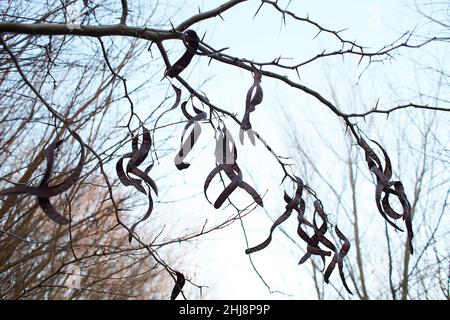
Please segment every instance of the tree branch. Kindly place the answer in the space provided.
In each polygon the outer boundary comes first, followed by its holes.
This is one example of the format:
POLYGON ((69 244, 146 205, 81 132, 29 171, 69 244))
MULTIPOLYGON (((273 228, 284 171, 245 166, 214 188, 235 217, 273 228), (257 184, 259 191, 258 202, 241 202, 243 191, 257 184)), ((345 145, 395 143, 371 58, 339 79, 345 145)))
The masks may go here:
POLYGON ((410 108, 422 109, 438 111, 443 111, 450 112, 450 108, 436 107, 425 105, 420 105, 412 103, 411 103, 404 105, 400 105, 387 110, 381 110, 375 109, 375 108, 363 113, 353 113, 348 115, 348 117, 364 117, 370 114, 375 113, 383 113, 388 115, 392 112, 396 110, 410 108))
POLYGON ((125 26, 121 24, 100 26, 82 25, 76 28, 70 28, 67 24, 45 23, 34 24, 16 23, 6 23, 0 22, 0 32, 8 32, 24 34, 41 35, 68 35, 93 37, 114 36, 129 36, 154 41, 161 41, 171 39, 177 39, 180 37, 178 33, 173 31, 125 26))

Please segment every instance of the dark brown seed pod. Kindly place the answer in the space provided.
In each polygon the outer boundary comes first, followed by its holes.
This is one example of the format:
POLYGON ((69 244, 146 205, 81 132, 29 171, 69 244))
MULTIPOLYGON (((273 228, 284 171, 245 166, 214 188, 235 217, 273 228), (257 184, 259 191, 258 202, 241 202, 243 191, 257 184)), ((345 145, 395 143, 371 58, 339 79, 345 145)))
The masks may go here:
POLYGON ((334 251, 333 257, 327 267, 324 274, 325 281, 329 284, 329 279, 337 263, 338 264, 340 277, 346 290, 351 294, 345 279, 343 268, 343 260, 347 254, 350 248, 350 244, 348 240, 337 227, 335 229, 339 239, 344 242, 339 251, 337 250, 337 246, 332 243, 326 236, 329 222, 320 200, 316 199, 314 202, 314 214, 312 222, 308 221, 305 216, 306 205, 305 201, 302 197, 304 186, 303 182, 299 177, 295 177, 296 185, 295 195, 291 198, 285 191, 283 198, 286 203, 286 211, 272 224, 268 238, 258 245, 247 249, 245 254, 250 254, 264 249, 271 243, 274 230, 289 218, 294 209, 298 214, 297 217, 298 222, 297 233, 300 238, 306 243, 306 252, 299 261, 299 265, 305 262, 313 255, 318 256, 322 259, 324 271, 326 264, 326 257, 331 256, 334 251), (305 228, 313 229, 314 233, 311 237, 305 228), (321 218, 322 222, 319 228, 317 222, 317 217, 321 218), (323 245, 331 251, 322 249, 319 245, 323 245))
POLYGON ((178 170, 183 170, 189 167, 191 164, 184 162, 184 160, 194 146, 198 139, 201 133, 201 127, 198 122, 207 118, 207 113, 193 106, 193 110, 196 112, 195 116, 190 115, 186 109, 187 101, 186 101, 181 104, 181 108, 183 113, 188 121, 183 130, 181 138, 181 145, 180 149, 177 153, 174 160, 176 166, 178 170), (187 140, 185 137, 187 132, 192 125, 193 127, 187 140))
POLYGON ((270 232, 268 238, 258 245, 251 248, 246 249, 244 253, 249 254, 262 250, 268 246, 272 240, 272 236, 273 232, 276 228, 278 226, 288 219, 292 213, 292 209, 287 209, 281 216, 277 218, 277 219, 273 224, 270 229, 270 232))
POLYGON ((335 230, 337 237, 344 242, 339 251, 336 249, 332 259, 327 268, 324 274, 324 279, 326 283, 329 283, 329 279, 331 275, 337 264, 338 264, 339 274, 342 282, 347 292, 352 293, 348 286, 346 282, 345 277, 343 270, 343 260, 349 251, 350 249, 350 242, 338 228, 336 225, 335 230))
POLYGON ((40 197, 39 196, 38 201, 40 207, 49 218, 55 222, 60 225, 65 225, 70 224, 71 220, 61 215, 54 207, 49 199, 50 198, 44 198, 40 197))
POLYGON ((385 161, 385 165, 384 170, 379 158, 371 147, 367 143, 363 138, 358 139, 358 143, 363 149, 365 153, 366 161, 371 172, 375 174, 376 179, 375 198, 378 211, 387 222, 397 230, 402 231, 391 219, 396 220, 403 218, 406 228, 408 236, 408 244, 411 255, 413 252, 412 240, 413 238, 413 232, 411 220, 412 210, 404 190, 402 183, 399 181, 391 181, 392 173, 392 167, 390 159, 385 149, 376 141, 370 140, 371 141, 378 146, 382 153, 385 161), (393 210, 389 201, 390 195, 396 197, 402 206, 403 211, 402 215, 393 210))
POLYGON ((152 164, 143 171, 137 167, 145 161, 146 157, 147 158, 152 146, 152 139, 149 130, 143 126, 142 129, 142 143, 139 147, 139 140, 138 136, 132 137, 132 152, 126 154, 121 157, 116 164, 116 171, 120 181, 126 186, 132 186, 141 192, 147 195, 148 199, 148 206, 145 215, 131 226, 129 234, 129 242, 131 243, 134 231, 135 228, 142 222, 149 218, 153 210, 153 199, 151 193, 152 190, 158 197, 158 190, 155 181, 149 177, 148 173, 154 165, 152 164), (123 161, 128 158, 129 160, 126 166, 126 172, 123 168, 123 161), (143 183, 147 186, 148 191, 144 188, 143 183), (138 177, 136 178, 132 177, 131 175, 138 177))
MULTIPOLYGON (((54 164, 55 152, 64 141, 65 140, 58 140, 51 144, 45 151, 47 162, 47 166, 42 180, 39 187, 47 187, 52 173, 54 164)), ((66 218, 59 213, 54 207, 49 199, 50 198, 46 198, 38 197, 38 203, 40 207, 49 218, 57 223, 61 225, 65 225, 69 224, 72 220, 66 218)))
POLYGON ((55 155, 56 150, 66 141, 66 139, 58 140, 50 144, 45 150, 45 154, 47 162, 46 170, 38 187, 36 187, 25 185, 20 185, 0 191, 0 196, 11 194, 29 194, 37 197, 39 206, 50 219, 61 225, 65 225, 70 223, 70 220, 61 215, 53 206, 49 198, 56 196, 70 189, 78 180, 81 174, 85 159, 85 153, 84 144, 80 136, 74 132, 70 132, 80 145, 81 149, 80 157, 77 165, 70 175, 63 181, 53 186, 49 186, 49 182, 53 171, 55 155))
POLYGON ((244 132, 247 131, 248 133, 248 135, 252 142, 252 144, 256 144, 255 143, 254 137, 252 132, 247 130, 252 128, 250 117, 250 113, 255 112, 255 107, 261 103, 263 99, 263 91, 260 85, 262 76, 262 72, 254 68, 252 75, 253 75, 253 83, 247 92, 246 96, 245 111, 243 118, 241 122, 240 134, 239 136, 241 144, 243 144, 244 136, 244 132))
POLYGON ((175 300, 181 292, 185 284, 185 276, 181 273, 177 271, 175 271, 176 278, 176 282, 172 291, 171 296, 171 300, 175 300))
POLYGON ((263 206, 263 202, 261 197, 254 188, 242 180, 242 172, 237 163, 236 164, 237 155, 237 151, 234 140, 226 127, 225 127, 220 130, 216 143, 215 153, 216 159, 216 166, 208 175, 204 183, 204 193, 207 200, 211 203, 207 195, 207 190, 211 182, 217 174, 223 171, 231 181, 229 185, 225 187, 225 188, 213 204, 216 209, 220 208, 227 198, 239 187, 246 191, 258 205, 263 206))
POLYGON ((185 43, 186 47, 186 51, 182 56, 176 63, 166 70, 166 75, 171 78, 175 77, 180 73, 188 66, 198 49, 200 40, 195 31, 191 30, 187 30, 183 35, 184 39, 183 43, 185 43))
MULTIPOLYGON (((81 147, 81 152, 78 164, 69 176, 63 181, 53 186, 39 187, 34 187, 26 185, 20 185, 10 188, 4 190, 0 192, 0 196, 11 194, 28 194, 44 198, 49 198, 60 194, 70 189, 76 182, 81 174, 85 159, 85 153, 84 144, 80 137, 74 132, 72 132, 73 137, 78 141, 81 147)), ((54 149, 50 152, 54 152, 54 149)))
POLYGON ((344 273, 343 268, 343 260, 348 253, 350 249, 350 243, 348 239, 345 236, 339 229, 336 225, 335 230, 335 231, 340 240, 344 242, 338 254, 338 262, 339 274, 342 282, 344 286, 348 293, 353 294, 351 290, 349 288, 346 282, 344 273))
POLYGON ((219 209, 225 201, 239 186, 242 181, 242 174, 239 169, 237 173, 234 168, 232 166, 228 165, 222 165, 222 170, 226 172, 231 181, 228 186, 225 187, 225 188, 215 201, 214 206, 217 209, 219 209))

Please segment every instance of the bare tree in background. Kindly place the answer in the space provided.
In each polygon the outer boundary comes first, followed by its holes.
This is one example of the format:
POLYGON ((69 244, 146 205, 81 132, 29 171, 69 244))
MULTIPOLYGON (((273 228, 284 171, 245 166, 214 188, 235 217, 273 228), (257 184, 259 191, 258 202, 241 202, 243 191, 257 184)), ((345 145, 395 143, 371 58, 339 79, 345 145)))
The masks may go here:
MULTIPOLYGON (((373 227, 374 208, 367 206, 367 196, 357 190, 364 190, 373 183, 372 177, 368 176, 351 137, 344 129, 331 144, 326 136, 321 135, 321 128, 313 124, 315 135, 320 136, 324 147, 343 168, 342 173, 332 178, 323 166, 314 161, 324 150, 315 150, 302 142, 304 134, 298 131, 297 126, 290 126, 287 130, 293 154, 297 155, 295 159, 308 175, 308 180, 322 186, 322 192, 328 195, 329 203, 336 203, 333 214, 340 217, 340 224, 346 225, 355 248, 347 263, 349 277, 356 294, 352 297, 364 300, 373 299, 413 300, 426 299, 448 299, 448 264, 450 257, 447 246, 449 218, 447 213, 450 197, 448 166, 449 162, 448 143, 448 123, 441 121, 438 114, 417 111, 404 114, 400 113, 385 117, 374 118, 367 130, 370 135, 382 137, 384 141, 390 141, 390 150, 397 150, 398 173, 407 177, 410 188, 413 219, 416 226, 415 241, 416 252, 414 256, 410 255, 406 245, 398 241, 403 235, 390 229, 388 225, 373 227), (387 133, 378 127, 383 122, 396 123, 396 127, 387 133), (380 234, 385 235, 385 242, 381 241, 380 234)), ((422 75, 421 70, 428 70, 433 90, 421 91, 420 86, 416 87, 421 105, 427 100, 431 99, 431 106, 435 106, 446 99, 448 76, 445 69, 436 69, 411 58, 409 63, 414 65, 415 78, 422 75)), ((348 105, 354 107, 367 104, 367 99, 361 91, 352 84, 352 80, 341 77, 339 81, 348 83, 348 88, 344 94, 335 91, 335 83, 329 81, 329 91, 336 105, 348 105)), ((320 280, 314 277, 317 295, 319 299, 339 297, 344 298, 339 287, 334 287, 335 291, 323 289, 320 280)), ((394 83, 388 83, 393 99, 397 99, 398 85, 394 83)), ((319 272, 318 261, 312 261, 311 270, 314 276, 319 272)), ((289 118, 288 110, 285 110, 285 117, 289 118)))
MULTIPOLYGON (((289 10, 290 1, 262 1, 228 0, 219 6, 173 22, 166 16, 157 16, 158 2, 120 1, 41 1, 2 1, 1 44, 1 150, 2 204, 0 210, 1 239, 1 293, 3 298, 135 298, 168 297, 167 281, 174 283, 170 298, 187 297, 184 290, 186 282, 201 289, 167 254, 167 247, 224 228, 263 205, 263 197, 255 186, 249 184, 243 172, 234 137, 255 143, 262 143, 284 174, 280 178, 286 191, 280 205, 280 216, 274 223, 266 240, 246 250, 247 255, 263 249, 272 241, 272 232, 295 212, 297 216, 297 235, 307 246, 300 264, 317 255, 324 262, 324 282, 329 282, 334 270, 338 270, 343 286, 351 293, 344 270, 348 270, 358 297, 369 298, 373 291, 362 272, 366 259, 359 232, 357 206, 353 204, 353 226, 337 225, 328 219, 330 204, 316 188, 290 166, 252 125, 251 118, 263 100, 263 79, 271 79, 313 99, 340 120, 348 133, 349 145, 357 145, 357 152, 366 158, 349 157, 343 165, 350 170, 350 182, 355 198, 358 192, 354 169, 364 164, 367 177, 374 176, 375 201, 389 228, 400 228, 394 223, 397 219, 405 228, 404 250, 394 250, 387 240, 390 266, 403 257, 402 276, 391 276, 391 294, 403 298, 411 297, 410 274, 418 275, 419 270, 408 260, 413 251, 413 234, 412 219, 421 198, 421 181, 415 180, 415 194, 407 196, 400 176, 407 173, 393 165, 382 142, 371 141, 355 122, 374 113, 390 114, 402 109, 420 109, 429 113, 450 111, 447 101, 432 105, 415 101, 393 106, 378 107, 359 113, 349 113, 324 93, 304 85, 297 77, 305 66, 333 57, 352 57, 369 65, 376 60, 388 59, 404 49, 420 49, 432 43, 447 42, 450 38, 448 33, 419 40, 408 32, 393 43, 374 51, 366 51, 363 45, 346 39, 339 32, 289 10), (139 232, 138 224, 148 219, 154 210, 154 204, 161 191, 156 182, 154 164, 178 146, 165 146, 165 140, 156 134, 163 106, 173 113, 181 111, 184 117, 180 149, 175 154, 174 167, 184 171, 191 165, 184 160, 194 147, 204 127, 211 127, 216 134, 211 139, 216 158, 204 183, 205 196, 217 210, 226 202, 236 208, 236 214, 213 226, 195 226, 185 235, 172 234, 170 239, 158 240, 158 233, 151 237, 139 232), (306 60, 286 64, 281 55, 268 62, 254 61, 251 57, 239 58, 227 53, 228 48, 215 48, 194 31, 199 24, 229 12, 246 2, 255 4, 254 13, 249 13, 249 19, 264 8, 286 20, 313 28, 339 44, 339 48, 324 51, 306 60), (182 73, 195 57, 210 60, 251 74, 253 79, 249 86, 240 118, 213 100, 182 73), (160 80, 172 93, 155 102, 147 91, 160 80), (242 208, 228 198, 235 192, 247 193, 254 202, 242 208), (126 213, 143 198, 146 194, 145 213, 140 220, 126 213), (215 177, 223 183, 223 190, 214 201, 207 189, 215 177), (166 43, 173 40, 184 44, 184 54, 166 51, 166 43), (356 246, 356 261, 345 259, 351 247, 351 239, 356 246), (380 204, 382 195, 397 199, 397 205, 380 204), (136 191, 131 199, 122 186, 131 187, 136 191), (137 107, 143 104, 150 107, 145 112, 137 107)), ((423 281, 424 291, 429 285, 424 274, 413 278, 423 281)), ((429 230, 430 248, 435 248, 435 234, 429 230)), ((416 246, 419 259, 428 248, 416 246)), ((429 164, 423 164, 418 171, 427 169, 429 164)), ((428 149, 428 140, 421 146, 428 149)))
MULTIPOLYGON (((361 166, 354 146, 348 138, 345 148, 338 151, 331 146, 327 146, 343 166, 347 165, 347 170, 343 170, 341 179, 346 182, 342 187, 335 181, 313 162, 314 151, 304 146, 297 138, 300 134, 293 129, 291 138, 293 143, 292 150, 297 152, 302 166, 314 177, 309 179, 322 187, 332 203, 339 203, 333 211, 339 218, 340 223, 347 226, 354 248, 347 265, 352 285, 355 289, 355 297, 361 299, 448 299, 448 262, 450 257, 445 248, 448 235, 448 218, 445 214, 448 209, 449 191, 443 192, 449 180, 447 158, 442 152, 443 146, 432 132, 443 132, 443 128, 439 128, 439 120, 435 117, 418 118, 416 113, 415 117, 410 117, 409 128, 403 127, 396 130, 401 138, 395 141, 391 147, 401 150, 399 162, 408 163, 408 156, 417 160, 409 170, 415 173, 408 179, 413 192, 412 202, 414 222, 418 225, 416 233, 416 254, 411 257, 405 247, 398 240, 400 233, 391 231, 387 224, 384 229, 370 226, 376 213, 366 203, 367 197, 357 191, 364 189, 367 183, 373 183, 371 178, 365 174, 365 168, 361 166), (384 233, 386 241, 382 242, 379 236, 384 233), (410 125, 414 125, 415 132, 411 132, 410 125), (422 135, 423 139, 409 138, 422 135), (436 191, 441 186, 443 191, 436 191)), ((322 299, 335 297, 346 298, 339 294, 339 287, 335 292, 321 288, 319 279, 315 278, 318 297, 322 299)), ((313 273, 320 272, 320 262, 316 261, 311 265, 313 273)), ((395 116, 390 121, 398 120, 395 116)), ((349 136, 342 132, 342 137, 349 136)))
MULTIPOLYGON (((14 37, 6 35, 5 40, 21 62, 20 66, 29 81, 34 84, 40 95, 48 97, 60 106, 57 110, 68 119, 72 119, 71 125, 83 128, 85 143, 102 152, 86 158, 83 173, 79 182, 71 191, 53 200, 53 205, 73 220, 69 226, 61 226, 46 218, 36 202, 28 197, 11 195, 5 198, 0 208, 1 233, 0 244, 1 285, 0 294, 2 299, 91 299, 164 298, 164 292, 171 290, 168 278, 160 276, 161 268, 143 247, 130 247, 122 229, 118 228, 113 213, 115 209, 110 201, 107 187, 99 171, 99 159, 104 166, 113 159, 114 154, 126 141, 120 134, 118 126, 126 120, 120 109, 123 99, 123 84, 119 77, 112 75, 104 61, 101 48, 97 47, 83 54, 73 49, 81 45, 74 38, 60 37, 44 39, 32 36, 14 37)), ((1 155, 0 153, 2 183, 16 181, 20 183, 32 182, 42 175, 45 162, 44 150, 54 138, 64 136, 66 130, 41 108, 40 103, 18 75, 17 71, 3 48, 2 55, 1 101, 1 155)), ((134 74, 138 69, 134 57, 147 48, 132 40, 119 50, 108 52, 111 63, 115 63, 115 73, 134 74)), ((56 183, 75 165, 71 159, 76 159, 79 148, 76 143, 62 147, 57 156, 56 183)), ((116 204, 125 215, 137 206, 127 202, 134 194, 126 190, 116 194, 116 204)), ((57 6, 52 10, 44 11, 37 21, 51 21, 59 19, 64 6, 57 6)), ((3 14, 13 13, 22 6, 17 2, 3 14)), ((137 94, 146 87, 139 83, 133 93, 137 94)), ((118 181, 116 177, 110 181, 111 186, 118 186, 118 181)))

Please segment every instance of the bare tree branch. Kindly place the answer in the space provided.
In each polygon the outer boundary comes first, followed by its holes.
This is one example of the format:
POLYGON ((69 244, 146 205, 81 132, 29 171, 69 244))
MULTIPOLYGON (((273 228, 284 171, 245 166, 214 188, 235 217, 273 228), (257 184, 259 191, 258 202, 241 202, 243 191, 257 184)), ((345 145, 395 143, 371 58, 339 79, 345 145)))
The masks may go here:
POLYGON ((38 35, 68 35, 93 37, 116 36, 123 36, 134 37, 149 40, 154 42, 172 39, 179 39, 180 35, 176 32, 172 31, 147 28, 125 26, 121 24, 100 26, 86 25, 82 25, 78 28, 69 28, 66 24, 46 23, 30 24, 18 23, 0 22, 0 32, 7 32, 23 34, 38 35))

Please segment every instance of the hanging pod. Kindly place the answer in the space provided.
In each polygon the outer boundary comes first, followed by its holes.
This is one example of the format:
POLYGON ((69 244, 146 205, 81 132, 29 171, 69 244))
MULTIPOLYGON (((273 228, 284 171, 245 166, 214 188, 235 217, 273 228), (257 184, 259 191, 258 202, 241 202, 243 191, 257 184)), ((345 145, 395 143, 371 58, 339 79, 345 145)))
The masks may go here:
POLYGON ((137 135, 131 138, 131 152, 127 153, 120 158, 116 164, 116 172, 120 181, 126 186, 133 186, 134 188, 148 197, 148 205, 147 210, 143 217, 133 224, 130 229, 129 236, 129 241, 131 244, 133 231, 139 224, 149 218, 153 210, 153 199, 151 193, 152 189, 156 196, 158 196, 158 191, 157 186, 153 179, 149 177, 148 173, 154 165, 152 164, 147 167, 144 171, 138 168, 147 158, 151 148, 152 142, 149 130, 146 127, 142 126, 142 142, 139 146, 139 138, 137 135), (129 159, 126 165, 126 170, 124 170, 124 159, 129 159), (143 184, 147 185, 147 191, 144 187, 143 184))
POLYGON ((385 162, 384 170, 380 159, 374 151, 363 138, 358 139, 358 145, 365 151, 365 157, 369 170, 374 173, 376 178, 375 199, 378 211, 385 220, 386 221, 397 230, 404 231, 393 222, 396 220, 403 219, 406 227, 408 240, 408 246, 411 254, 413 254, 413 249, 412 240, 414 236, 411 219, 412 219, 412 208, 408 200, 401 181, 391 181, 392 175, 392 167, 390 159, 384 148, 377 142, 373 140, 370 140, 379 147, 383 155, 385 162), (402 213, 396 212, 392 207, 389 200, 390 196, 396 197, 402 206, 402 213))
POLYGON ((81 149, 79 161, 77 165, 68 177, 62 181, 52 186, 48 185, 53 172, 54 163, 56 150, 59 149, 66 139, 57 140, 49 145, 44 151, 47 163, 46 170, 40 183, 39 186, 35 187, 26 185, 18 185, 4 190, 0 192, 0 196, 12 194, 29 194, 37 197, 39 206, 50 219, 61 225, 68 225, 71 221, 63 216, 55 209, 50 200, 50 198, 68 191, 78 180, 81 174, 85 159, 85 153, 84 144, 80 136, 76 132, 71 132, 72 135, 79 144, 81 149))

